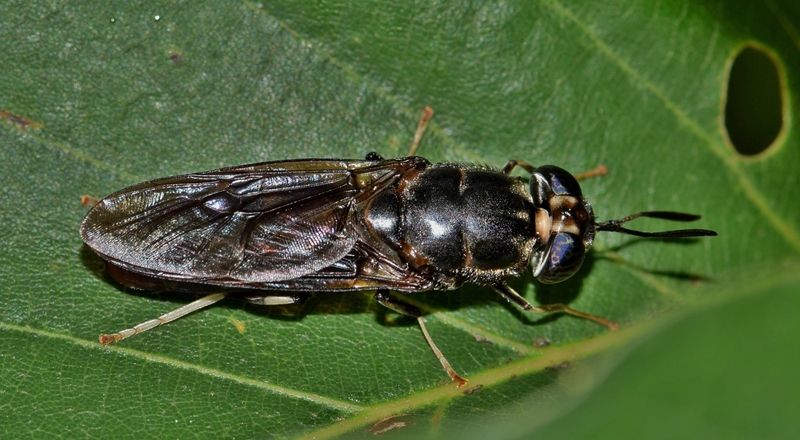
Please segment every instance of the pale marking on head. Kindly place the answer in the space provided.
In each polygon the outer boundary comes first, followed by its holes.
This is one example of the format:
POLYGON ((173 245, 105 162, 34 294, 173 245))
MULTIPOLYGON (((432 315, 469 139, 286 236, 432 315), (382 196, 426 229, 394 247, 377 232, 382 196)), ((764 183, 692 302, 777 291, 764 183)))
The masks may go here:
POLYGON ((552 219, 549 213, 545 209, 541 208, 537 208, 535 212, 535 227, 536 233, 543 243, 547 243, 549 241, 552 228, 552 219))
POLYGON ((580 200, 574 196, 564 195, 553 195, 548 201, 552 212, 557 211, 564 211, 573 209, 580 204, 580 200))
POLYGON ((551 232, 556 233, 564 232, 569 233, 575 235, 580 235, 580 230, 574 219, 571 217, 564 217, 560 219, 555 221, 554 220, 552 227, 551 232))

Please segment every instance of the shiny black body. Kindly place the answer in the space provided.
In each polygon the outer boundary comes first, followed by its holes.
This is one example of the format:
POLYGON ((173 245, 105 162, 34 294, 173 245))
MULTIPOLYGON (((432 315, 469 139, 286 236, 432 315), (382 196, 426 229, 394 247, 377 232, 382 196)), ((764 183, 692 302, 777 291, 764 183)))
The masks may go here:
POLYGON ((428 167, 404 184, 399 192, 397 187, 386 190, 366 207, 365 221, 382 240, 390 244, 410 266, 419 271, 427 271, 438 287, 456 286, 465 281, 481 282, 516 274, 524 270, 534 242, 535 230, 532 217, 534 207, 522 181, 491 170, 452 164, 441 164, 428 167))
MULTIPOLYGON (((423 158, 413 156, 388 161, 370 152, 365 160, 304 160, 260 163, 155 180, 126 188, 99 201, 86 216, 79 230, 85 243, 109 263, 108 272, 121 284, 145 290, 214 292, 135 327, 98 337, 101 344, 111 344, 169 322, 232 295, 260 305, 292 304, 312 293, 374 290, 376 302, 401 314, 416 318, 425 339, 450 378, 460 387, 468 382, 456 372, 430 337, 419 308, 390 295, 390 291, 413 292, 453 289, 468 281, 490 287, 505 299, 532 313, 566 313, 616 330, 618 323, 560 304, 532 305, 504 281, 530 270, 540 282, 555 284, 577 273, 597 231, 613 231, 644 237, 677 238, 717 235, 711 230, 697 229, 648 232, 626 229, 624 223, 642 216, 678 221, 695 221, 699 216, 668 211, 645 211, 601 223, 595 221, 591 206, 583 197, 576 177, 556 166, 535 167, 523 161, 510 160, 502 170, 459 164, 432 164, 423 158), (510 174, 517 165, 530 173, 529 183, 510 174)), ((414 145, 422 134, 419 127, 414 145)))
POLYGON ((231 295, 262 305, 290 304, 301 300, 305 293, 375 290, 375 301, 394 311, 416 318, 425 339, 451 379, 459 385, 465 384, 430 338, 419 308, 390 295, 390 291, 413 292, 453 289, 468 281, 490 287, 505 299, 532 313, 566 313, 616 330, 618 323, 560 304, 532 305, 508 285, 505 278, 519 276, 529 269, 540 282, 555 284, 577 273, 597 231, 613 231, 642 237, 679 238, 717 235, 713 230, 690 229, 649 232, 628 229, 623 224, 640 216, 676 221, 694 221, 700 216, 669 211, 642 211, 614 220, 596 223, 590 204, 583 197, 576 177, 556 166, 535 167, 523 161, 510 160, 502 170, 459 164, 432 164, 419 156, 387 160, 371 152, 365 160, 304 160, 260 163, 155 180, 126 188, 99 201, 86 216, 79 230, 85 243, 108 262, 108 271, 118 282, 133 288, 167 291, 214 292, 161 316, 116 333, 99 335, 101 344, 113 343, 174 320, 231 295), (530 173, 528 189, 523 179, 509 175, 517 165, 530 173))
POLYGON ((465 282, 496 286, 506 278, 522 275, 530 264, 536 277, 545 282, 559 282, 577 271, 592 240, 595 225, 590 206, 582 198, 576 179, 558 167, 540 167, 533 174, 529 184, 503 171, 462 164, 432 164, 419 156, 386 161, 372 154, 365 160, 305 160, 261 163, 161 179, 130 187, 104 198, 89 212, 80 228, 84 242, 112 265, 111 272, 121 283, 138 288, 183 290, 200 286, 248 291, 263 296, 277 291, 324 292, 383 289, 409 292, 455 288, 465 282))

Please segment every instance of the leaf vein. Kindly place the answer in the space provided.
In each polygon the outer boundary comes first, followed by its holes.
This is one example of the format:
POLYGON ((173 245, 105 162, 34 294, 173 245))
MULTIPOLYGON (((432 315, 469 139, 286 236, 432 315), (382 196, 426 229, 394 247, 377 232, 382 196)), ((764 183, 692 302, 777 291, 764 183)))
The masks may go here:
POLYGON ((796 49, 800 50, 800 32, 789 20, 786 15, 779 7, 774 0, 763 0, 768 9, 775 17, 780 24, 782 28, 792 41, 796 49))
MULTIPOLYGON (((376 81, 371 79, 350 64, 333 55, 332 51, 326 49, 325 43, 307 36, 301 37, 301 33, 288 24, 285 20, 270 14, 266 10, 246 0, 245 5, 253 11, 262 14, 266 19, 272 20, 288 33, 296 39, 312 42, 311 47, 323 59, 340 69, 353 84, 362 85, 368 90, 394 107, 400 115, 412 120, 418 120, 421 109, 412 108, 398 95, 387 92, 387 88, 383 87, 376 81)), ((462 143, 458 142, 444 131, 435 121, 431 120, 428 124, 426 131, 429 135, 434 135, 445 145, 456 151, 467 160, 474 162, 480 162, 485 159, 462 143)))
POLYGON ((189 371, 209 376, 213 378, 225 380, 248 386, 254 387, 264 391, 314 403, 347 413, 357 413, 363 410, 363 407, 349 402, 314 393, 298 390, 235 374, 226 372, 216 369, 202 366, 181 360, 165 356, 117 346, 103 346, 96 342, 65 334, 61 334, 53 331, 26 326, 0 322, 0 330, 19 332, 64 341, 85 349, 109 351, 119 354, 130 356, 145 361, 163 365, 185 371, 189 371))

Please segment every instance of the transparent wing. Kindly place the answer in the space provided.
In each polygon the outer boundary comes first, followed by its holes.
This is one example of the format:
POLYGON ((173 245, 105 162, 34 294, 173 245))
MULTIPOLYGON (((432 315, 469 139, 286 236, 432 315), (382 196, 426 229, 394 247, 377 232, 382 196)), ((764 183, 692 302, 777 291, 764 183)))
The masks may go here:
POLYGON ((271 162, 161 179, 129 187, 102 200, 89 212, 81 227, 81 234, 87 245, 106 259, 128 271, 175 280, 210 281, 229 281, 233 283, 265 283, 296 278, 318 271, 342 259, 352 248, 356 240, 354 216, 356 204, 371 192, 379 191, 399 176, 405 168, 403 160, 382 162, 306 160, 286 162, 271 162))
POLYGON ((130 288, 171 292, 176 291, 196 293, 207 292, 217 292, 221 289, 229 289, 247 293, 239 297, 256 298, 255 302, 262 303, 257 298, 277 295, 280 291, 322 293, 362 290, 388 289, 396 291, 416 292, 435 288, 434 282, 428 277, 415 271, 397 259, 396 255, 387 255, 359 239, 350 251, 340 260, 320 270, 293 279, 264 282, 245 282, 227 279, 193 280, 187 281, 131 272, 113 264, 107 266, 108 274, 119 283, 130 288), (363 270, 366 265, 369 269, 363 270))

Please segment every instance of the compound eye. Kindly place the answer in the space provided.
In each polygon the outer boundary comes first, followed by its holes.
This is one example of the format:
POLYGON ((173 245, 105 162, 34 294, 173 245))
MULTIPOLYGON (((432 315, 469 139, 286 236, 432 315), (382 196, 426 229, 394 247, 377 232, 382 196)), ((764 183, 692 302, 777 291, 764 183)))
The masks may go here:
POLYGON ((585 257, 586 251, 582 239, 572 234, 561 232, 551 237, 551 242, 549 250, 542 264, 541 271, 536 276, 539 281, 545 284, 552 284, 561 282, 566 280, 575 274, 581 267, 585 257))
POLYGON ((530 194, 532 195, 534 206, 538 208, 540 207, 547 208, 548 206, 548 200, 554 195, 549 182, 548 176, 541 173, 537 170, 532 175, 530 181, 530 194))
POLYGON ((580 198, 582 193, 579 183, 572 174, 559 167, 550 165, 546 165, 537 168, 531 181, 531 193, 536 201, 537 194, 542 194, 542 189, 546 188, 550 194, 559 195, 568 195, 580 198))

